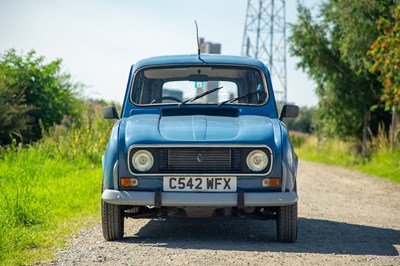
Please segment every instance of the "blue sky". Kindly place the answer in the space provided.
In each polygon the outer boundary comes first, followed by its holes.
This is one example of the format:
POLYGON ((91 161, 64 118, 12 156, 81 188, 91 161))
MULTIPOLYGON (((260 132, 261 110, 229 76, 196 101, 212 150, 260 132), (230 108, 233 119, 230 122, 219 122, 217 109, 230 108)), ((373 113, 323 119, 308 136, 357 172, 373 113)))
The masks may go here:
MULTIPOLYGON (((59 58, 63 59, 63 70, 72 74, 74 80, 87 84, 84 94, 90 97, 122 102, 130 66, 142 58, 161 55, 180 54, 192 54, 197 52, 194 19, 199 23, 199 35, 208 41, 222 43, 222 54, 240 55, 241 49, 247 0, 204 0, 200 1, 182 0, 159 0, 137 1, 120 0, 116 1, 94 0, 79 1, 75 0, 64 1, 40 0, 0 0, 0 54, 13 47, 19 52, 27 52, 32 49, 49 60, 59 58)), ((288 56, 288 101, 303 106, 312 106, 317 104, 317 98, 314 92, 315 85, 304 72, 295 68, 298 59, 288 56)), ((296 0, 286 0, 287 22, 292 23, 296 21, 296 0)), ((321 2, 317 0, 305 1, 306 6, 315 6, 321 2)))

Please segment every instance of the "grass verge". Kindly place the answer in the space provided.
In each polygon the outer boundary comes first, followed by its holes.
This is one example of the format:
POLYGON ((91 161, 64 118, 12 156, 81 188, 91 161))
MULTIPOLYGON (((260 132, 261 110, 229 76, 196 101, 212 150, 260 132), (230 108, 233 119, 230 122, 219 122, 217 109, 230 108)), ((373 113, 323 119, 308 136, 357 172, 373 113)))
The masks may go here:
POLYGON ((84 226, 99 219, 101 184, 101 155, 104 150, 112 122, 100 119, 99 108, 94 109, 90 106, 86 120, 79 125, 60 126, 56 127, 43 139, 39 142, 25 147, 12 147, 0 153, 0 265, 13 265, 32 264, 52 258, 55 248, 63 245, 73 232, 84 226))
POLYGON ((2 190, 0 197, 0 264, 9 265, 28 264, 51 256, 52 247, 61 244, 70 232, 79 229, 80 225, 98 216, 99 210, 99 200, 101 184, 101 169, 96 165, 84 160, 69 161, 61 159, 49 158, 42 155, 36 150, 30 149, 15 153, 7 154, 0 163, 0 186, 2 190))
POLYGON ((354 144, 335 140, 326 140, 321 144, 319 146, 316 136, 292 134, 293 143, 294 143, 296 152, 300 159, 339 166, 343 166, 350 169, 359 171, 371 175, 389 179, 400 184, 400 150, 391 150, 387 145, 383 145, 378 148, 371 149, 369 158, 365 159, 358 155, 354 144))

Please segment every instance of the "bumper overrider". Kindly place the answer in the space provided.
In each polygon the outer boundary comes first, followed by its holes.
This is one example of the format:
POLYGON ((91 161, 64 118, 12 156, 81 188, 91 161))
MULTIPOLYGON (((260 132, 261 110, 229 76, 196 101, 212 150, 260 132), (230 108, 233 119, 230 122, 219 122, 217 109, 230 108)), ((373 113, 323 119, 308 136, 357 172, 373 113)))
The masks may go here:
POLYGON ((107 189, 102 193, 102 199, 109 204, 122 205, 169 207, 192 207, 196 206, 213 207, 244 207, 257 206, 261 207, 276 206, 286 206, 295 204, 298 199, 297 192, 242 192, 244 191, 236 192, 211 193, 203 192, 194 193, 192 192, 173 192, 151 191, 123 191, 107 189))

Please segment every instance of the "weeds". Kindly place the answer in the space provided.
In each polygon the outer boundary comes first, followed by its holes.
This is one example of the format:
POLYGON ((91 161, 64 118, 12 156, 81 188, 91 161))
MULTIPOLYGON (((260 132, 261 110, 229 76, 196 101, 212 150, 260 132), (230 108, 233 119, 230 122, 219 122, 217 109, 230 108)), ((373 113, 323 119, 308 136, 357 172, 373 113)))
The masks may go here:
POLYGON ((324 163, 332 165, 343 166, 351 169, 356 170, 372 175, 389 179, 396 182, 400 183, 400 149, 392 149, 387 135, 382 127, 376 136, 371 139, 369 145, 369 157, 363 158, 360 153, 360 145, 355 142, 345 142, 338 140, 326 139, 318 143, 317 137, 312 135, 305 135, 291 134, 291 138, 295 147, 296 152, 300 159, 324 163))
POLYGON ((290 134, 290 138, 292 145, 294 145, 296 147, 301 147, 305 141, 307 136, 305 133, 297 132, 291 132, 290 134))
POLYGON ((83 112, 83 120, 78 123, 66 120, 62 125, 56 126, 48 132, 44 138, 36 143, 25 147, 15 144, 2 149, 0 156, 0 186, 2 190, 0 197, 0 265, 15 265, 31 263, 50 256, 54 245, 62 243, 70 232, 94 217, 98 217, 101 180, 101 157, 113 122, 100 119, 100 106, 94 103, 87 103, 83 112))

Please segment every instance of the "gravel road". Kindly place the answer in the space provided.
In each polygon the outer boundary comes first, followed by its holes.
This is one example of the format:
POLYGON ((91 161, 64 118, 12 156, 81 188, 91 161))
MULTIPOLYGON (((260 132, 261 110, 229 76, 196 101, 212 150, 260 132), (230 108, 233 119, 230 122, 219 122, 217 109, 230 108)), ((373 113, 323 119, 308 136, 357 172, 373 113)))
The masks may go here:
POLYGON ((83 230, 72 239, 68 250, 59 250, 57 259, 49 263, 53 265, 265 265, 345 265, 400 265, 400 185, 391 182, 344 169, 320 164, 301 161, 298 175, 299 209, 299 233, 297 242, 293 244, 283 244, 275 241, 275 222, 258 220, 217 218, 213 219, 136 220, 130 219, 126 220, 124 240, 115 242, 106 242, 102 236, 100 223, 91 228, 83 230))

